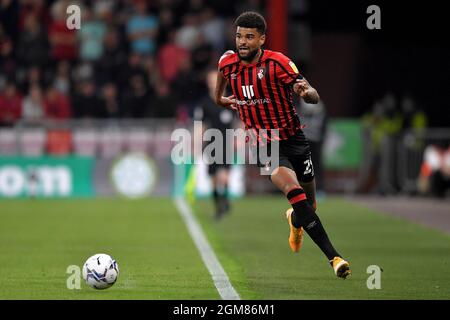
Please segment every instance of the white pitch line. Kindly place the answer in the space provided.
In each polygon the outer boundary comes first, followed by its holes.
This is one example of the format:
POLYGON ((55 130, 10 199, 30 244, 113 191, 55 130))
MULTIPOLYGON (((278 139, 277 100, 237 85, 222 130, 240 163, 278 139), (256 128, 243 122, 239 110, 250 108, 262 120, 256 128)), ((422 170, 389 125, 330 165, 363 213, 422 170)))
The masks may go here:
POLYGON ((215 286, 219 294, 223 300, 239 300, 241 299, 239 295, 233 287, 224 269, 218 260, 203 231, 200 225, 192 212, 190 207, 186 202, 184 198, 178 197, 174 199, 176 206, 187 227, 190 234, 200 254, 202 259, 208 270, 213 280, 215 286))

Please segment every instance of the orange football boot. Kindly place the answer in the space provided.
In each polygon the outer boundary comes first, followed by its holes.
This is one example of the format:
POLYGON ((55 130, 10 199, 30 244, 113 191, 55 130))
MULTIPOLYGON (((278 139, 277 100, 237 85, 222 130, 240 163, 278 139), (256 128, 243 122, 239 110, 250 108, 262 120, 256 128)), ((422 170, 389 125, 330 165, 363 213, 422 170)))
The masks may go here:
POLYGON ((300 250, 302 246, 303 240, 303 235, 304 231, 302 227, 298 228, 295 228, 292 224, 291 218, 293 211, 292 207, 286 211, 286 217, 288 221, 290 228, 289 243, 290 247, 293 252, 298 253, 300 250))

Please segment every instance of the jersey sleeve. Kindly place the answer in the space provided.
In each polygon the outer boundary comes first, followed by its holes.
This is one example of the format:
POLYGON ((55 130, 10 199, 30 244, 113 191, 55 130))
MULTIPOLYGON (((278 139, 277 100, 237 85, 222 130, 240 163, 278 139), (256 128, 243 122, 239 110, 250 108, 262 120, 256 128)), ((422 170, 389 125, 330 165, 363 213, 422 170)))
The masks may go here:
POLYGON ((276 75, 279 80, 280 81, 284 84, 288 85, 293 83, 296 79, 302 79, 303 77, 299 71, 297 67, 294 62, 284 55, 280 53, 277 59, 276 75))
POLYGON ((228 79, 229 73, 228 75, 229 68, 225 68, 236 61, 235 57, 236 55, 233 50, 228 50, 219 58, 218 67, 218 71, 222 73, 225 78, 228 79))

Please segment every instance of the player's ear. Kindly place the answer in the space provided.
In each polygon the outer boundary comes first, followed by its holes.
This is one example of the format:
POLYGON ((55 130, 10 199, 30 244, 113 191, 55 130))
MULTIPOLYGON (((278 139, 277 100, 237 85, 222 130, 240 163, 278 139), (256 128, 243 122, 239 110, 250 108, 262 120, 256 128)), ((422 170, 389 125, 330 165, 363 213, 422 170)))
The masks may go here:
POLYGON ((264 33, 263 35, 261 35, 259 42, 260 42, 260 46, 264 45, 266 37, 264 33))

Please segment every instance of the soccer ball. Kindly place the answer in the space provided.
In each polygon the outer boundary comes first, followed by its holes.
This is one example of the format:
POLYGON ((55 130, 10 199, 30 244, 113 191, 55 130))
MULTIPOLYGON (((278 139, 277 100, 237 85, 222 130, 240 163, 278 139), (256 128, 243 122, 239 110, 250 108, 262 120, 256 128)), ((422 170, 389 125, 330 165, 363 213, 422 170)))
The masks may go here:
POLYGON ((88 258, 84 264, 82 272, 83 278, 90 287, 101 290, 101 289, 105 289, 110 287, 116 282, 119 272, 118 264, 112 257, 106 254, 97 254, 88 258))

